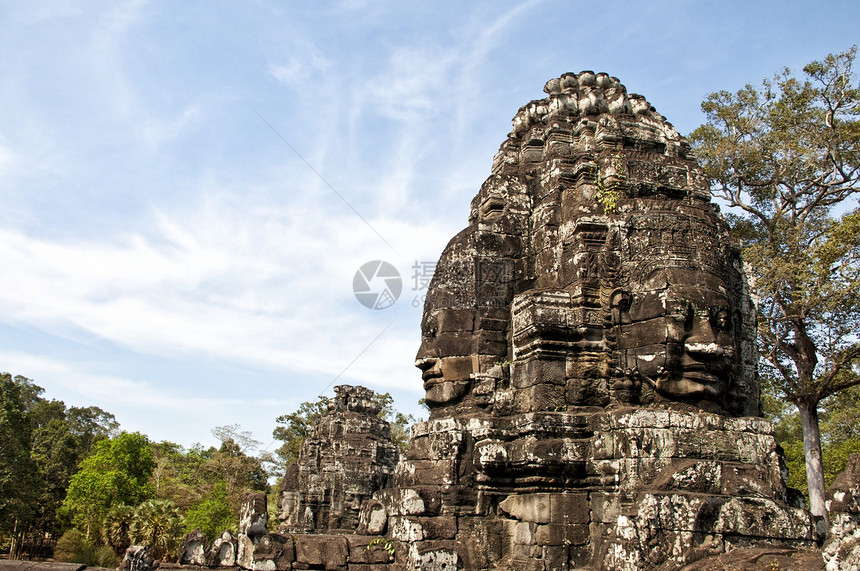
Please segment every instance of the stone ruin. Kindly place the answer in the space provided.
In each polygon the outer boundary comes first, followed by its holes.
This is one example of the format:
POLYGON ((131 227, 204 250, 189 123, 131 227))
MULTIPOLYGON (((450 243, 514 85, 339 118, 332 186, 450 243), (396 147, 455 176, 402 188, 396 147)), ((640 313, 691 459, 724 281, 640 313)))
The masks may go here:
POLYGON ((378 416, 381 410, 379 402, 373 400, 373 391, 363 387, 335 386, 335 398, 329 400, 327 413, 317 419, 303 443, 298 461, 290 465, 281 486, 279 502, 281 529, 288 532, 321 532, 356 531, 362 502, 371 498, 373 493, 390 485, 390 479, 398 459, 398 450, 391 440, 390 424, 378 416))
POLYGON ((394 474, 395 487, 375 494, 388 515, 386 536, 404 546, 406 567, 417 569, 615 569, 672 568, 735 548, 763 544, 813 546, 815 522, 785 486, 785 465, 768 422, 760 417, 753 310, 737 247, 709 195, 708 184, 683 138, 642 96, 629 94, 616 78, 587 71, 548 81, 545 98, 522 107, 513 120, 513 130, 494 159, 492 172, 472 202, 468 227, 451 240, 439 260, 424 309, 421 346, 416 363, 421 370, 431 419, 414 426, 410 448, 394 474))
MULTIPOLYGON (((413 427, 409 449, 399 463, 367 389, 339 387, 328 414, 318 420, 280 494, 281 534, 239 532, 237 564, 246 569, 451 570, 615 570, 709 568, 705 560, 749 548, 763 553, 812 547, 823 535, 797 493, 786 487, 787 470, 769 422, 761 417, 756 366, 754 312, 737 247, 684 138, 642 96, 631 94, 612 76, 585 71, 548 81, 547 97, 522 107, 513 120, 513 129, 493 161, 492 172, 472 202, 468 226, 449 242, 437 265, 424 308, 417 365, 421 371, 431 418, 413 427)), ((843 534, 856 536, 853 488, 832 500, 847 505, 843 534)), ((851 558, 836 547, 832 560, 851 558)))
POLYGON ((826 503, 830 518, 830 534, 822 549, 827 571, 844 571, 860 569, 860 454, 852 454, 844 471, 839 474, 828 490, 826 503))

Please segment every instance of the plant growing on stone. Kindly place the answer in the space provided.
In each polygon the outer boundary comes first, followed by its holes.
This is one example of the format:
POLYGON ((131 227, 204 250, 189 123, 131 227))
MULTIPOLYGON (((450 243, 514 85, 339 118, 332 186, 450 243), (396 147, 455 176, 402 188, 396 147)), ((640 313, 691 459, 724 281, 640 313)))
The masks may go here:
POLYGON ((381 538, 375 538, 369 542, 367 546, 364 549, 365 552, 369 552, 376 547, 380 547, 386 551, 393 560, 395 553, 395 547, 390 539, 379 537, 381 538))
POLYGON ((723 91, 710 95, 701 106, 709 121, 690 135, 694 149, 712 183, 712 195, 726 202, 737 213, 729 216, 735 232, 743 243, 745 262, 750 266, 754 293, 759 297, 758 314, 759 349, 766 368, 765 373, 779 380, 778 395, 797 406, 801 417, 806 470, 812 514, 826 517, 824 498, 825 486, 818 419, 820 402, 828 397, 860 383, 860 345, 856 336, 860 325, 860 211, 848 202, 860 192, 860 89, 852 67, 857 52, 855 48, 806 65, 804 78, 797 78, 786 69, 771 80, 764 80, 760 89, 748 85, 735 93, 723 91))
POLYGON ((617 205, 618 201, 621 197, 621 188, 625 182, 623 155, 620 150, 610 158, 610 168, 613 173, 611 177, 603 177, 600 168, 596 164, 593 168, 594 182, 596 190, 595 198, 603 207, 605 212, 610 213, 614 213, 617 209, 617 205))

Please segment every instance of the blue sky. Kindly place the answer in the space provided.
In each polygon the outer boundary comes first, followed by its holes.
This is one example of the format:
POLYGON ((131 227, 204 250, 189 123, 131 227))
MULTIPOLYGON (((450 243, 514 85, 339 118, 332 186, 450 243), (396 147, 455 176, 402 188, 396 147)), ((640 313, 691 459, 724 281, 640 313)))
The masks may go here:
POLYGON ((343 382, 391 392, 399 409, 420 415, 421 379, 412 362, 418 345, 420 313, 412 266, 435 261, 448 239, 465 226, 469 207, 519 106, 542 96, 544 81, 569 71, 605 71, 645 97, 684 134, 705 120, 698 105, 709 92, 756 83, 786 66, 793 69, 857 43, 860 6, 857 2, 561 2, 423 2, 346 0, 341 2, 33 2, 0 4, 0 342, 0 369, 29 377, 68 405, 97 405, 115 414, 123 428, 186 445, 215 443, 211 428, 236 423, 268 446, 275 418, 343 382), (403 276, 403 293, 394 307, 371 311, 357 302, 352 292, 355 271, 368 260, 388 260, 403 276))

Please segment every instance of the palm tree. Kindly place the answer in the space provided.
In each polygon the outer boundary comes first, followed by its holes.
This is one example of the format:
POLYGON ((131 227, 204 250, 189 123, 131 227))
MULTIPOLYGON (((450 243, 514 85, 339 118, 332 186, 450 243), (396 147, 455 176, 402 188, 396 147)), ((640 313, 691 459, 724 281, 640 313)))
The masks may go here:
POLYGON ((130 539, 135 544, 150 546, 156 558, 163 560, 173 552, 182 537, 183 518, 177 506, 168 500, 150 500, 141 504, 136 508, 130 527, 130 539))
POLYGON ((122 554, 131 544, 129 533, 134 511, 132 507, 123 504, 119 504, 112 507, 106 515, 102 525, 102 531, 105 542, 112 547, 118 555, 122 554))

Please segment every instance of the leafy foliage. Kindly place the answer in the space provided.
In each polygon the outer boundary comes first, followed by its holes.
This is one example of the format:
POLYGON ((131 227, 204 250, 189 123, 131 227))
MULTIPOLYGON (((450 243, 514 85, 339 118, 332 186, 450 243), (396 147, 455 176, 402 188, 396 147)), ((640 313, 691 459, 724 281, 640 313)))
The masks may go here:
POLYGON ((28 412, 32 408, 41 389, 34 391, 35 386, 22 377, 12 378, 10 374, 6 373, 0 375, 0 525, 10 531, 17 529, 21 522, 29 520, 33 516, 35 499, 37 494, 37 472, 36 467, 30 456, 30 443, 32 428, 28 412))
POLYGON ((177 506, 168 500, 149 500, 136 507, 130 526, 129 535, 133 544, 150 546, 153 551, 153 556, 158 559, 165 560, 174 552, 183 535, 183 518, 177 506))
POLYGON ((131 545, 130 532, 131 524, 134 514, 134 510, 129 506, 123 504, 119 504, 112 507, 106 515, 102 523, 102 536, 106 544, 112 547, 117 554, 121 554, 131 545))
POLYGON ((113 439, 99 441, 96 445, 93 454, 80 462, 80 470, 71 478, 64 505, 72 515, 74 523, 84 529, 88 539, 93 538, 93 532, 100 529, 102 521, 110 508, 117 504, 136 505, 144 500, 152 497, 154 493, 149 481, 154 467, 154 461, 148 438, 140 433, 130 433, 122 432, 113 439))
MULTIPOLYGON (((860 426, 851 420, 860 416, 860 391, 856 386, 836 394, 822 402, 821 427, 822 454, 824 479, 827 486, 846 468, 849 454, 860 453, 860 426)), ((788 485, 801 491, 804 495, 808 496, 808 489, 805 474, 805 464, 801 420, 797 408, 777 396, 769 383, 765 383, 763 389, 763 407, 765 415, 774 423, 775 436, 784 451, 789 472, 788 485)))
POLYGON ((804 79, 795 78, 788 69, 770 80, 764 80, 760 89, 748 85, 734 94, 724 91, 710 95, 701 106, 709 121, 690 136, 704 170, 712 181, 712 193, 736 210, 729 218, 738 237, 742 239, 745 260, 751 271, 753 290, 759 300, 759 348, 765 364, 764 373, 780 381, 775 387, 779 396, 795 405, 800 412, 812 512, 824 516, 824 481, 818 420, 819 403, 833 394, 860 383, 857 367, 860 349, 856 333, 860 327, 860 210, 849 210, 848 202, 860 189, 860 91, 852 70, 857 48, 806 65, 804 79))
POLYGON ((97 407, 66 407, 63 402, 42 398, 43 389, 27 378, 0 373, 0 534, 12 537, 12 556, 27 534, 38 537, 45 532, 63 532, 58 557, 91 565, 117 566, 116 556, 130 544, 133 523, 140 537, 146 537, 145 529, 156 527, 154 549, 172 546, 183 531, 181 513, 188 513, 191 527, 200 527, 211 538, 226 529, 236 530, 243 492, 267 489, 267 476, 260 459, 245 451, 260 445, 236 424, 213 429, 221 441, 220 448, 195 446, 188 450, 169 442, 153 443, 142 434, 119 432, 115 416, 97 407), (177 529, 173 515, 181 518, 177 529))
POLYGON ((175 503, 180 510, 186 514, 186 530, 201 529, 208 538, 213 539, 226 529, 236 530, 242 495, 248 491, 264 491, 267 487, 267 475, 259 459, 246 453, 228 436, 219 449, 212 447, 205 449, 199 446, 184 451, 179 445, 167 442, 153 444, 155 463, 152 480, 156 495, 160 499, 167 499, 175 503))
POLYGON ((58 540, 54 550, 54 558, 58 561, 84 564, 90 566, 110 568, 117 568, 120 562, 113 550, 108 546, 100 546, 88 541, 81 531, 73 528, 64 533, 58 540))
POLYGON ((327 398, 320 395, 316 401, 305 402, 301 403, 296 411, 276 418, 277 427, 273 431, 273 437, 282 443, 276 451, 284 468, 293 462, 298 458, 301 446, 315 420, 327 410, 327 398))
POLYGON ((226 485, 222 482, 215 485, 211 492, 196 506, 188 511, 185 520, 185 531, 189 532, 195 529, 200 529, 209 540, 216 538, 225 530, 231 530, 234 534, 238 529, 238 518, 235 513, 227 493, 226 485))

